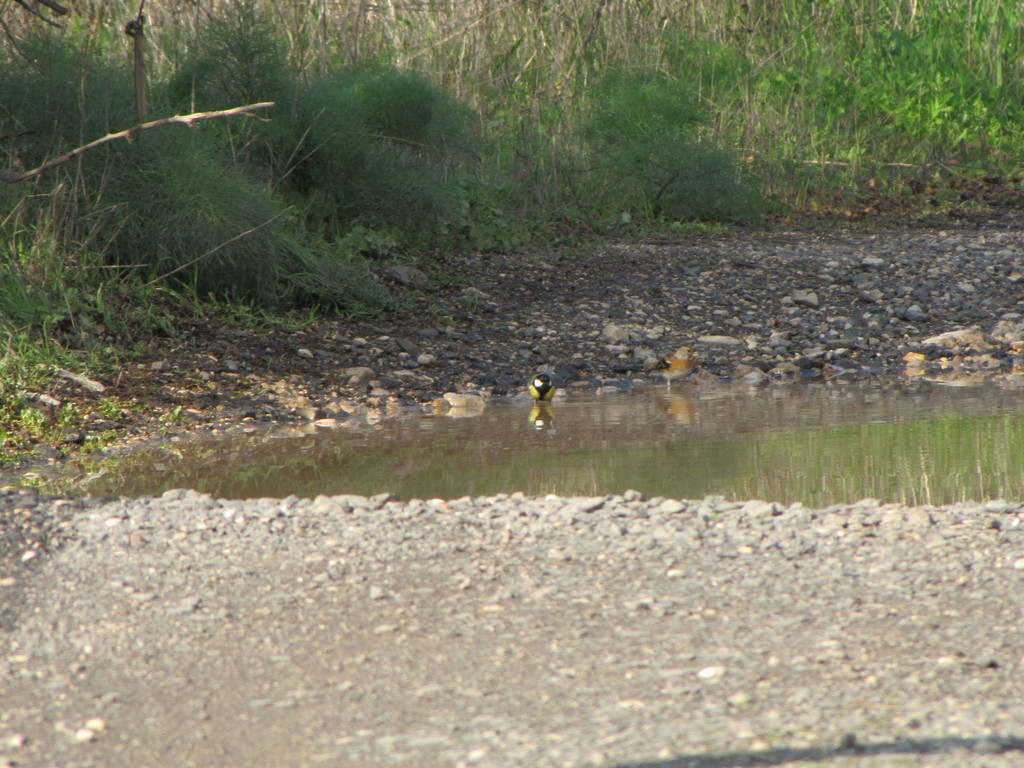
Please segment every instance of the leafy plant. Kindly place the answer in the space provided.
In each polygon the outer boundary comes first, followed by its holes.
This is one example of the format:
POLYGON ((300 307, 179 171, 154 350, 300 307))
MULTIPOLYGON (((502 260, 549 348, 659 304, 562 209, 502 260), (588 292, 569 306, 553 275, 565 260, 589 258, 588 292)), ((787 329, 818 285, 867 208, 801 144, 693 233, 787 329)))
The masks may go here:
POLYGON ((290 134, 276 136, 275 155, 294 158, 278 182, 285 196, 302 202, 306 225, 332 239, 339 239, 356 227, 393 232, 409 247, 427 247, 436 243, 460 225, 464 207, 457 175, 470 144, 466 109, 420 77, 390 70, 370 71, 347 69, 313 80, 299 90, 289 118, 290 134))

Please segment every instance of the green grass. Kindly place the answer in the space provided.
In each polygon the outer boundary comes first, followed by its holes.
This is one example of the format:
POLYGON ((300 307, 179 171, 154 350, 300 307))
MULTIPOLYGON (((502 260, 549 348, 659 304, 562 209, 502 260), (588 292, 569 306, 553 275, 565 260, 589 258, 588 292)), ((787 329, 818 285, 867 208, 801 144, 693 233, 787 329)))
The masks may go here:
MULTIPOLYGON (((85 417, 78 405, 59 396, 49 400, 54 367, 62 367, 74 370, 82 367, 83 361, 79 355, 72 354, 51 340, 40 337, 29 331, 0 326, 0 410, 0 467, 35 453, 40 445, 58 446, 72 433, 83 427, 85 417)), ((98 403, 98 411, 108 415, 133 406, 130 402, 120 402, 105 398, 98 403)), ((108 435, 90 433, 82 447, 86 452, 100 448, 112 438, 108 435)), ((85 363, 92 369, 106 369, 109 364, 109 354, 98 353, 85 363)))

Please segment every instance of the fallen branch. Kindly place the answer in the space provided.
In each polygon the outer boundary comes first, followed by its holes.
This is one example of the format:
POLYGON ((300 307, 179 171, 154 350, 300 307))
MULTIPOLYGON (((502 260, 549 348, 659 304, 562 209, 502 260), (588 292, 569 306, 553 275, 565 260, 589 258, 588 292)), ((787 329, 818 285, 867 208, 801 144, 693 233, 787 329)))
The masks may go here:
MULTIPOLYGON (((67 8, 52 0, 39 0, 39 2, 48 7, 59 15, 65 15, 69 12, 67 8)), ((36 11, 30 6, 26 0, 15 0, 15 2, 31 12, 35 13, 36 11)))
MULTIPOLYGON (((921 168, 928 167, 910 163, 900 162, 878 162, 865 160, 858 163, 861 165, 877 165, 883 167, 906 168, 921 168)), ((855 164, 847 161, 808 160, 800 160, 799 162, 806 165, 811 165, 841 167, 848 167, 855 164)))
POLYGON ((210 119, 243 114, 249 117, 255 117, 251 111, 273 107, 276 102, 263 102, 229 109, 195 113, 187 115, 178 115, 140 124, 126 130, 108 134, 101 138, 79 147, 59 157, 53 159, 32 170, 24 172, 10 171, 0 171, 0 181, 11 182, 23 181, 41 174, 57 166, 67 162, 90 150, 107 143, 120 139, 130 139, 138 132, 178 123, 191 127, 194 122, 210 119))
POLYGON ((71 381, 89 391, 95 393, 101 393, 105 391, 105 386, 101 383, 80 375, 60 368, 55 366, 53 369, 56 374, 71 381))

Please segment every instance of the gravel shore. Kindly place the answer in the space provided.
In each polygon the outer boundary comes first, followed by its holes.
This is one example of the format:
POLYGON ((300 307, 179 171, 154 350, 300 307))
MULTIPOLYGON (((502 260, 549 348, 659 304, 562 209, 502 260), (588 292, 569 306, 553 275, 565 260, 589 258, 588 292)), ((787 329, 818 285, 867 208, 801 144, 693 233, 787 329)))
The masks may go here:
POLYGON ((632 766, 682 768, 769 765, 1011 767, 1024 763, 1024 506, 1002 502, 944 508, 908 508, 869 501, 817 510, 752 501, 644 499, 636 492, 597 498, 532 498, 517 494, 445 501, 352 496, 221 501, 189 491, 171 491, 159 498, 58 500, 6 490, 0 500, 7 514, 41 515, 55 522, 36 547, 57 550, 47 557, 22 554, 17 575, 3 579, 1 766, 81 766, 632 766))

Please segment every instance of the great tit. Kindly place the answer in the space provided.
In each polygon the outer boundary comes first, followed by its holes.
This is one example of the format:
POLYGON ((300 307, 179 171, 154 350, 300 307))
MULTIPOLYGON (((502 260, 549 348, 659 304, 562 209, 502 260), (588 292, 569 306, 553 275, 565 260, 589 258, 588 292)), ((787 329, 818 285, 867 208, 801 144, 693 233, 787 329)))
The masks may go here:
POLYGON ((531 396, 537 401, 549 401, 554 397, 555 391, 554 383, 550 375, 546 373, 538 373, 532 379, 528 388, 531 396))

